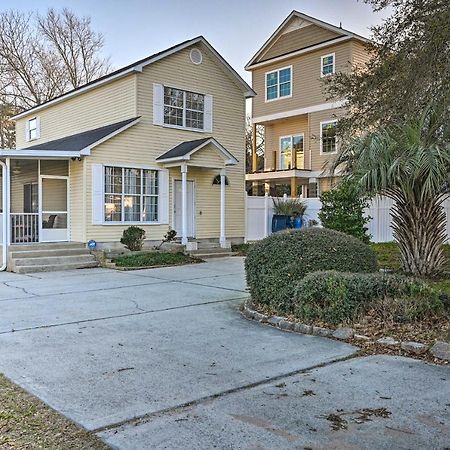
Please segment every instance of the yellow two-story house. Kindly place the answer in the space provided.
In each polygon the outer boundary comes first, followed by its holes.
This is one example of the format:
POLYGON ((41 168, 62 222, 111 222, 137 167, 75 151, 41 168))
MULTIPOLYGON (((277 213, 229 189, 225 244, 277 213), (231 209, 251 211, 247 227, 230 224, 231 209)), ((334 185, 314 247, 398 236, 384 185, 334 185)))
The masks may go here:
POLYGON ((175 229, 182 243, 192 249, 199 240, 212 241, 225 248, 232 241, 243 241, 245 233, 245 99, 254 95, 253 90, 203 37, 197 37, 136 62, 16 116, 17 149, 0 150, 0 161, 3 166, 3 223, 9 244, 24 244, 48 242, 96 242, 97 248, 114 246, 119 243, 123 230, 132 224, 143 228, 149 241, 160 241, 169 228, 175 229))
POLYGON ((245 178, 252 183, 254 194, 263 191, 276 195, 285 192, 292 196, 315 197, 332 186, 333 180, 325 165, 338 151, 339 146, 336 137, 336 124, 345 107, 345 100, 328 101, 323 82, 325 77, 332 77, 335 73, 349 71, 355 66, 364 64, 370 56, 366 48, 367 39, 356 34, 293 10, 244 68, 252 73, 252 86, 257 94, 252 100, 253 137, 257 126, 264 127, 264 169, 258 172, 256 165, 256 139, 253 143, 253 169, 245 178))

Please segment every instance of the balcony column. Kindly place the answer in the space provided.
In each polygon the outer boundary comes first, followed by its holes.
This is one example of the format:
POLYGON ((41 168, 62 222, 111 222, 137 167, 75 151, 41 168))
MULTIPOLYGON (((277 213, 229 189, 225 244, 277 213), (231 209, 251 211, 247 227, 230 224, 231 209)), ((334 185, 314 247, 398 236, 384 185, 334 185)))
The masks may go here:
POLYGON ((187 164, 181 164, 182 190, 182 237, 181 241, 182 245, 188 245, 187 228, 187 164))
POLYGON ((291 197, 297 197, 297 179, 294 175, 294 177, 291 177, 291 197))
MULTIPOLYGON (((257 171, 257 155, 256 151, 257 147, 256 140, 256 124, 253 123, 252 126, 251 144, 252 150, 252 163, 251 172, 254 173, 257 171)), ((252 185, 252 195, 254 196, 258 195, 258 186, 259 186, 258 182, 253 182, 252 185)))
POLYGON ((226 245, 225 224, 225 204, 226 198, 225 200, 226 177, 226 172, 225 168, 220 170, 220 246, 225 249, 226 245))

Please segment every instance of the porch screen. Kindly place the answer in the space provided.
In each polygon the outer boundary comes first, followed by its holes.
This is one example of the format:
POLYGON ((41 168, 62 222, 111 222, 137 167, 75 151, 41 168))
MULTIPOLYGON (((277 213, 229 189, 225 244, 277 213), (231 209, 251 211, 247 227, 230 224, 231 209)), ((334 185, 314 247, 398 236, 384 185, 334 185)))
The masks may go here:
POLYGON ((158 170, 105 166, 105 188, 104 213, 105 221, 110 222, 158 222, 158 170))

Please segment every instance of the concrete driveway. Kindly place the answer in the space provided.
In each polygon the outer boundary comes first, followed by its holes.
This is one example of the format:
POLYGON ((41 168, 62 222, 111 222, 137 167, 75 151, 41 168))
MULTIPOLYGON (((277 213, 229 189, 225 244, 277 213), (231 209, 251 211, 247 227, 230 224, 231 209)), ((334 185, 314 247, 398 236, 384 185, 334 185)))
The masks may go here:
POLYGON ((0 273, 0 372, 83 426, 98 433, 112 447, 124 449, 194 449, 387 448, 445 448, 450 442, 449 414, 450 370, 409 359, 383 356, 355 358, 356 347, 323 338, 283 332, 244 320, 237 309, 246 295, 242 258, 226 258, 192 266, 124 272, 97 269, 30 275, 0 273))

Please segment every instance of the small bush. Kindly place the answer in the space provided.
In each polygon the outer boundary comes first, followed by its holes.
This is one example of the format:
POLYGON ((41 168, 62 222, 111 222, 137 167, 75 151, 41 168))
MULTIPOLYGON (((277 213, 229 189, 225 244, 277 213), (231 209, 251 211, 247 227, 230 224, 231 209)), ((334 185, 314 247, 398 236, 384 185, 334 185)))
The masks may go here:
POLYGON ((201 260, 191 257, 180 252, 178 253, 167 253, 154 251, 156 252, 145 252, 136 254, 121 256, 114 259, 115 264, 119 267, 150 267, 155 266, 176 265, 194 263, 200 262, 201 260))
POLYGON ((142 249, 145 237, 145 232, 143 229, 136 226, 131 226, 123 231, 122 237, 120 241, 125 247, 131 251, 139 251, 142 249))
POLYGON ((295 296, 295 315, 299 318, 308 322, 321 321, 334 325, 354 322, 370 310, 374 310, 376 317, 384 322, 413 322, 442 312, 444 305, 440 299, 437 291, 428 286, 425 282, 401 276, 378 273, 362 274, 331 271, 311 273, 298 283, 295 296))
POLYGON ((370 235, 367 234, 368 229, 366 226, 370 219, 364 215, 364 210, 368 205, 368 199, 360 195, 351 181, 343 180, 334 188, 321 194, 320 198, 322 205, 319 215, 321 222, 324 227, 340 231, 353 236, 361 240, 367 244, 370 240, 370 235))
POLYGON ((372 249, 357 239, 333 230, 318 228, 307 228, 274 234, 254 244, 249 250, 245 264, 247 281, 253 299, 262 304, 274 308, 281 313, 292 313, 295 289, 299 280, 309 273, 321 270, 336 270, 350 272, 372 272, 377 270, 377 263, 375 254, 372 249))

